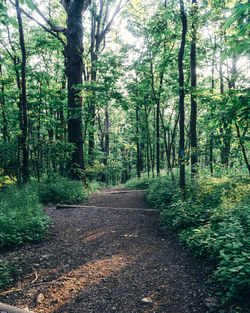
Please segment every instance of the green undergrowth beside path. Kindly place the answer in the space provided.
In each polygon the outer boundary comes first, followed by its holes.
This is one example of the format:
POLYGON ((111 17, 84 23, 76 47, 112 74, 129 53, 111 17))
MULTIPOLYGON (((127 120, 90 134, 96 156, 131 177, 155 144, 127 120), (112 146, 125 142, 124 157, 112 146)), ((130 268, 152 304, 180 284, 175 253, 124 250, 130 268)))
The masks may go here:
MULTIPOLYGON (((152 208, 161 210, 161 221, 163 227, 168 227, 178 234, 180 242, 193 252, 193 253, 204 261, 204 266, 208 265, 213 270, 212 281, 218 289, 218 295, 222 303, 231 307, 228 312, 241 312, 240 307, 249 304, 250 295, 249 281, 250 283, 250 251, 249 247, 250 237, 250 210, 249 206, 250 200, 250 196, 249 179, 242 177, 226 177, 226 176, 214 178, 208 175, 203 175, 193 182, 189 181, 184 195, 177 187, 173 186, 171 178, 167 177, 160 177, 153 180, 148 180, 147 198, 152 208)), ((135 189, 137 188, 136 181, 130 183, 135 189)))
POLYGON ((5 191, 1 192, 0 197, 0 247, 21 244, 26 242, 37 241, 43 238, 49 225, 49 219, 44 214, 41 207, 37 190, 33 185, 29 184, 21 187, 13 186, 8 187, 5 191))
MULTIPOLYGON (((50 176, 39 182, 32 182, 28 184, 19 186, 11 185, 0 191, 0 250, 6 247, 11 247, 30 242, 38 242, 44 238, 49 231, 51 220, 43 213, 42 204, 71 203, 76 203, 86 200, 91 192, 95 189, 91 184, 88 189, 79 181, 73 181, 56 175, 50 176)), ((13 264, 2 260, 0 255, 0 290, 10 283, 15 272, 13 264)))

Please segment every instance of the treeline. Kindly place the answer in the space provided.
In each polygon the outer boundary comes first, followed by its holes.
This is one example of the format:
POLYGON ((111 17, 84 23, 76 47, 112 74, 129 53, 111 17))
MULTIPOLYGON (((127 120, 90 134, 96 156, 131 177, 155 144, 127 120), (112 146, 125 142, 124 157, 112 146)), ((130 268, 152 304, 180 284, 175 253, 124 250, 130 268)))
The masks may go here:
POLYGON ((0 96, 0 168, 3 181, 7 177, 18 182, 28 182, 32 177, 39 180, 50 171, 76 179, 91 180, 96 179, 105 183, 124 182, 131 177, 145 173, 149 176, 159 175, 161 171, 168 171, 174 180, 173 169, 180 167, 180 187, 185 188, 185 167, 190 165, 192 176, 196 175, 200 168, 205 168, 213 174, 218 167, 250 171, 247 149, 249 108, 248 103, 247 66, 248 38, 249 26, 248 19, 249 1, 170 1, 118 1, 112 0, 76 1, 49 1, 45 3, 31 0, 0 1, 0 83, 1 87, 0 96), (133 37, 119 25, 126 25, 133 37))

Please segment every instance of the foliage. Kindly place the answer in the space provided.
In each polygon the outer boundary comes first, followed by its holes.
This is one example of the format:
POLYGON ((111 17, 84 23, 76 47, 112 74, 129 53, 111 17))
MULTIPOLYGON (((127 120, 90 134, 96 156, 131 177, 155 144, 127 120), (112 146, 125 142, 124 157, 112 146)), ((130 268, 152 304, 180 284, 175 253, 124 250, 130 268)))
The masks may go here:
POLYGON ((201 257, 211 265, 213 263, 213 277, 220 287, 220 297, 223 303, 234 303, 240 301, 245 302, 249 295, 249 285, 250 271, 249 267, 250 253, 248 244, 250 239, 249 226, 250 218, 249 203, 250 197, 249 180, 241 177, 228 178, 228 177, 213 178, 208 176, 201 176, 194 184, 187 189, 184 195, 170 186, 166 178, 156 179, 151 185, 148 190, 148 199, 152 206, 161 210, 162 223, 169 226, 179 234, 180 241, 193 251, 196 255, 201 257), (164 195, 164 188, 166 192, 164 195))
POLYGON ((125 185, 126 188, 128 188, 142 190, 148 189, 148 188, 153 180, 149 178, 143 177, 139 179, 137 178, 133 178, 127 181, 125 185))
POLYGON ((0 193, 0 247, 20 244, 28 242, 38 241, 44 237, 50 224, 49 218, 44 215, 41 208, 36 190, 33 185, 26 185, 21 187, 13 186, 7 187, 5 191, 0 193))
POLYGON ((38 193, 40 202, 44 204, 52 203, 56 204, 57 203, 64 203, 71 204, 83 201, 88 198, 88 192, 82 181, 70 180, 55 174, 50 174, 44 181, 38 184, 38 193))
POLYGON ((6 261, 0 259, 0 292, 1 290, 1 289, 8 285, 13 281, 13 277, 16 276, 17 272, 16 266, 10 262, 6 261))
POLYGON ((172 182, 169 176, 162 176, 164 177, 159 177, 151 181, 150 185, 148 186, 147 195, 147 200, 151 203, 152 203, 154 208, 162 210, 164 207, 172 202, 173 198, 177 191, 172 182))

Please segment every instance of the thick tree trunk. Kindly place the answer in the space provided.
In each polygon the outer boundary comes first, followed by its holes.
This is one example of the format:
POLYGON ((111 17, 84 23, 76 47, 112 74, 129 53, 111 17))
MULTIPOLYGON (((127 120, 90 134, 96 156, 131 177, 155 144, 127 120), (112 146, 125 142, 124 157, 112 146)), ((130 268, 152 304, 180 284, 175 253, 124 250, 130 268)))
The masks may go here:
POLYGON ((28 181, 29 177, 29 156, 27 144, 28 129, 27 106, 26 80, 26 53, 24 37, 22 20, 21 13, 19 5, 19 0, 15 0, 16 10, 19 29, 19 38, 22 56, 21 67, 21 110, 20 114, 21 124, 21 130, 20 145, 22 152, 22 180, 24 183, 28 181))
POLYGON ((74 179, 79 179, 82 175, 82 173, 78 171, 84 170, 83 144, 82 129, 82 99, 80 90, 75 87, 82 84, 82 80, 83 62, 82 58, 83 52, 83 37, 82 14, 84 7, 86 1, 75 0, 66 5, 67 19, 67 28, 66 32, 67 44, 65 51, 66 59, 66 74, 68 82, 68 136, 69 142, 73 145, 74 149, 69 166, 69 170, 70 176, 74 179))
POLYGON ((197 133, 196 129, 197 121, 197 112, 196 89, 197 82, 196 67, 196 43, 197 23, 196 19, 197 13, 197 2, 196 0, 192 0, 192 14, 191 14, 193 19, 192 24, 192 37, 190 55, 191 82, 191 102, 190 125, 190 133, 191 155, 191 175, 194 176, 196 175, 198 168, 197 169, 198 164, 197 149, 197 133))
POLYGON ((180 0, 180 10, 182 25, 182 37, 181 44, 178 56, 179 83, 179 112, 180 116, 179 121, 179 130, 180 134, 179 147, 179 152, 180 172, 179 185, 181 189, 185 189, 185 132, 185 117, 184 100, 185 96, 184 89, 184 82, 183 63, 185 44, 186 40, 187 24, 187 19, 185 11, 184 6, 183 0, 180 0))

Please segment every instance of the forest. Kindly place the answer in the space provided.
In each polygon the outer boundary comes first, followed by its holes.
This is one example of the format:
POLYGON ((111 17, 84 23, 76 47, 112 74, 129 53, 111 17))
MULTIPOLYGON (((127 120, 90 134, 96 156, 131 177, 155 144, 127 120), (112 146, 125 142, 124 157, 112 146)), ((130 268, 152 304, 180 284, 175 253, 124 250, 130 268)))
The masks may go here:
MULTIPOLYGON (((151 207, 160 211, 161 227, 170 228, 178 237, 180 242, 207 266, 212 264, 212 284, 216 285, 221 303, 227 307, 226 312, 244 312, 249 294, 250 267, 249 234, 249 182, 250 166, 249 143, 249 31, 249 0, 47 0, 0 0, 0 250, 30 242, 38 242, 47 236, 51 225, 50 218, 43 213, 42 205, 54 203, 71 204, 82 202, 98 188, 117 186, 144 190, 151 207)), ((15 275, 12 263, 0 259, 0 290, 11 284, 15 275)))

